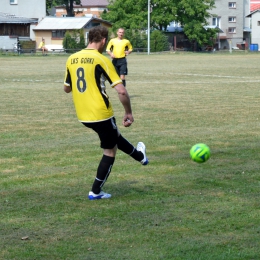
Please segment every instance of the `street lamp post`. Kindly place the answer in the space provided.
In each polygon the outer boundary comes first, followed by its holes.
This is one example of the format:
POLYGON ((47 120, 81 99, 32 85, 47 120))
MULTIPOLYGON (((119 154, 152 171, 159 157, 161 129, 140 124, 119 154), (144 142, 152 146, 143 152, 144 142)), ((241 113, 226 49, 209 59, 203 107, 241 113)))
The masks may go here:
POLYGON ((149 56, 150 53, 150 0, 148 0, 148 32, 147 30, 148 37, 147 52, 149 56))

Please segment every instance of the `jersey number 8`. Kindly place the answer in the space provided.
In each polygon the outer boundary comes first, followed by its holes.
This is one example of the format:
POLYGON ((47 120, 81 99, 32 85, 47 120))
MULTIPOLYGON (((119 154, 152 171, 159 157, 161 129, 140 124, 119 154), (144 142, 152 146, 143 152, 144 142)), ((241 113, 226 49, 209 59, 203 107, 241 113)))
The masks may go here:
POLYGON ((85 70, 81 67, 77 69, 77 87, 78 91, 82 93, 86 91, 87 85, 85 78, 84 71, 85 70))

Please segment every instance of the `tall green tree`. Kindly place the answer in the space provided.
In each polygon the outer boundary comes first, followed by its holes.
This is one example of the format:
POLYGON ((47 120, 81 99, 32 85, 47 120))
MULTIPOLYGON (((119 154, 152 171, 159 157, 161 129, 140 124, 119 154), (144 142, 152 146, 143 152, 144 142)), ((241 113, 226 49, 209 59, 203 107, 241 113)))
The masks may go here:
POLYGON ((177 7, 176 3, 178 3, 178 1, 174 0, 151 0, 151 15, 150 13, 151 21, 151 27, 160 30, 165 30, 169 24, 173 21, 177 21, 177 7))
POLYGON ((195 41, 200 45, 206 44, 210 42, 216 35, 216 30, 205 30, 203 26, 207 25, 207 20, 210 16, 209 10, 213 9, 214 5, 214 0, 177 0, 177 16, 179 20, 184 27, 184 31, 188 38, 195 41))
POLYGON ((113 28, 114 30, 120 27, 122 27, 126 29, 143 29, 147 28, 147 0, 117 0, 113 1, 110 1, 110 3, 108 7, 109 12, 103 12, 101 15, 102 19, 107 20, 113 23, 113 28))
MULTIPOLYGON (((197 42, 201 45, 207 42, 217 32, 210 30, 206 31, 203 26, 207 25, 207 19, 210 15, 209 11, 214 8, 214 0, 150 0, 151 8, 150 19, 151 17, 150 25, 152 29, 163 30, 173 21, 180 22, 184 27, 184 31, 188 38, 197 42)), ((108 8, 109 12, 103 13, 100 17, 113 23, 113 29, 123 27, 126 29, 146 29, 148 24, 148 0, 115 0, 110 2, 108 8)))
POLYGON ((48 10, 54 6, 61 5, 65 5, 67 13, 68 18, 69 17, 71 17, 75 16, 73 10, 73 3, 76 4, 81 4, 81 0, 46 0, 46 10, 48 10))

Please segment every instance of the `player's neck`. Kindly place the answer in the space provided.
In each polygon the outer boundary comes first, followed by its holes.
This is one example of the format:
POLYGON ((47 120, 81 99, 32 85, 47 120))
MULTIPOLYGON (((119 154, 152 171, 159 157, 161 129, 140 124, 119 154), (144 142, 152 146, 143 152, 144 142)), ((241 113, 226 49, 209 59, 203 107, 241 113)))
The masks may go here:
POLYGON ((100 42, 97 43, 93 42, 94 43, 89 43, 87 47, 85 48, 88 49, 94 49, 100 52, 101 54, 103 51, 103 44, 100 42))

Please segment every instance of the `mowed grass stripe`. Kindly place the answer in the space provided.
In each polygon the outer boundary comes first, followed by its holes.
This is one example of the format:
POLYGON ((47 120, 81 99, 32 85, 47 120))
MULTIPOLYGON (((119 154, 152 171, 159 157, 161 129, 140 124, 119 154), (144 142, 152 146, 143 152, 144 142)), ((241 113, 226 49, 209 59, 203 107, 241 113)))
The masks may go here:
POLYGON ((130 259, 142 260, 173 259, 209 259, 250 260, 259 258, 260 209, 259 204, 259 154, 260 150, 259 127, 259 92, 258 53, 231 53, 210 54, 181 53, 156 55, 141 55, 131 54, 128 58, 129 74, 127 78, 127 88, 131 97, 135 121, 131 128, 125 128, 120 124, 124 113, 115 91, 107 86, 107 92, 112 102, 120 131, 135 145, 139 141, 145 141, 150 164, 143 167, 119 151, 110 177, 104 188, 113 195, 111 200, 91 202, 87 198, 102 153, 97 136, 77 121, 71 96, 63 93, 63 83, 66 55, 41 57, 22 56, 16 57, 1 57, 0 78, 1 95, 0 100, 0 209, 1 213, 0 226, 0 259, 111 259, 115 260, 130 259), (212 156, 206 164, 195 164, 189 157, 189 150, 196 142, 204 142, 211 148, 212 156))

